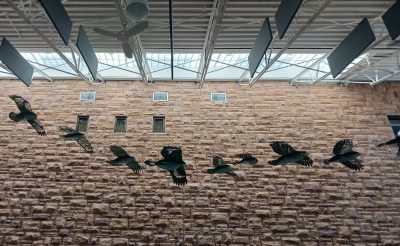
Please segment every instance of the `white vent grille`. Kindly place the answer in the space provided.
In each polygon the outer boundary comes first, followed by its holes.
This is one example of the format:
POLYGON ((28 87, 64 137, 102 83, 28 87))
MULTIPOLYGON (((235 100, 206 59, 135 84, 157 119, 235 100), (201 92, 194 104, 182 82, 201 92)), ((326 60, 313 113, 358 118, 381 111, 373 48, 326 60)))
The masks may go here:
POLYGON ((94 101, 96 97, 96 92, 81 92, 80 95, 80 100, 83 101, 94 101))
POLYGON ((226 93, 211 93, 211 101, 214 102, 226 102, 227 100, 226 93))
POLYGON ((167 102, 168 100, 168 92, 154 92, 153 95, 153 101, 158 102, 167 102))

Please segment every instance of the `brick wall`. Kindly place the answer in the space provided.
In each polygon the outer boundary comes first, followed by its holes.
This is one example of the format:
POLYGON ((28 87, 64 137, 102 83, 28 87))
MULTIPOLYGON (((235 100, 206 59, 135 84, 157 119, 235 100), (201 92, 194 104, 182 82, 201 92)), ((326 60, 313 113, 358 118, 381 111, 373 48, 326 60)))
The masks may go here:
POLYGON ((288 87, 286 83, 257 83, 252 89, 233 83, 206 82, 202 90, 192 83, 160 83, 147 87, 138 82, 109 82, 105 85, 87 86, 84 82, 58 81, 52 84, 42 83, 26 88, 20 81, 1 82, 0 101, 0 245, 26 244, 175 245, 284 245, 294 244, 315 245, 365 245, 400 245, 400 159, 395 157, 396 148, 376 149, 376 144, 394 137, 387 119, 388 114, 400 114, 400 84, 382 84, 376 87, 354 85, 344 88, 328 85, 288 87), (142 162, 148 158, 158 158, 162 145, 169 144, 182 146, 188 172, 189 185, 182 187, 174 186, 168 174, 153 167, 148 167, 140 174, 135 174, 126 167, 111 167, 105 161, 114 158, 107 147, 113 144, 120 145, 142 162), (245 180, 236 182, 228 176, 210 176, 205 172, 211 165, 211 154, 221 153, 231 162, 231 155, 249 151, 260 159, 259 163, 254 167, 243 166, 235 168, 245 180), (276 156, 268 145, 274 140, 288 141, 294 146, 310 152, 315 162, 314 167, 272 167, 266 162, 276 156), (325 166, 321 160, 331 155, 333 145, 341 138, 353 138, 356 151, 364 153, 365 168, 358 174, 341 166, 325 166), (6 95, 17 93, 30 101, 48 132, 48 137, 40 137, 25 123, 17 124, 8 119, 8 112, 16 110, 16 106, 6 95), (97 151, 91 155, 83 152, 79 145, 63 141, 59 136, 58 125, 75 127, 77 115, 90 115, 88 136, 97 151), (128 115, 127 134, 117 134, 113 131, 115 116, 128 115), (166 116, 166 134, 152 133, 152 116, 166 116), (228 102, 224 104, 211 104, 210 92, 228 92, 228 102), (97 91, 97 100, 93 103, 83 103, 78 100, 80 91, 97 91), (170 101, 166 103, 152 103, 153 91, 168 91, 170 101))

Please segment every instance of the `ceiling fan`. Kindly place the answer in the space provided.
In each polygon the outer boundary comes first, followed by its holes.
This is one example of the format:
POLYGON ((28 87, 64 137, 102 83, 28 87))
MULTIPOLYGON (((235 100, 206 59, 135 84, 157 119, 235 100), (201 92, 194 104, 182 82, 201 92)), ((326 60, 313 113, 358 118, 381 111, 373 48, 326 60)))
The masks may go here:
POLYGON ((92 29, 94 32, 110 37, 115 38, 122 43, 123 50, 127 58, 132 58, 132 49, 129 43, 129 40, 131 36, 137 35, 144 31, 149 25, 148 21, 140 21, 138 22, 132 27, 127 30, 128 21, 123 20, 125 21, 122 22, 123 30, 119 31, 120 32, 115 32, 96 27, 92 29))

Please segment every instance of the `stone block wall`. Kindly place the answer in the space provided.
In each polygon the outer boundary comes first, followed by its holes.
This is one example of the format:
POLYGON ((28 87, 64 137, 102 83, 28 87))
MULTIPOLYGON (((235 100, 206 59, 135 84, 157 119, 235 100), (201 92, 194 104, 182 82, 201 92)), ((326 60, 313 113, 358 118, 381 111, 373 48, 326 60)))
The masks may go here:
POLYGON ((161 82, 149 87, 139 82, 111 82, 91 87, 80 81, 56 81, 52 84, 38 81, 29 89, 17 80, 1 80, 0 89, 0 245, 266 245, 400 245, 400 159, 395 156, 397 148, 376 149, 377 143, 394 138, 386 115, 400 115, 400 84, 393 83, 376 86, 352 85, 342 88, 335 85, 324 85, 291 87, 281 82, 261 82, 250 88, 235 83, 207 82, 201 90, 195 84, 186 82, 161 82), (189 184, 184 187, 175 186, 167 173, 154 167, 146 167, 142 173, 136 175, 127 167, 111 167, 105 161, 113 158, 109 145, 120 145, 140 161, 160 158, 159 152, 163 145, 178 145, 182 147, 187 169, 189 184), (276 140, 287 141, 295 147, 310 152, 315 163, 312 167, 273 167, 266 162, 278 156, 269 148, 269 143, 276 140), (330 156, 335 143, 342 138, 352 138, 356 150, 363 153, 365 168, 358 173, 339 165, 325 166, 322 160, 330 156), (234 166, 242 179, 237 181, 228 176, 210 176, 205 171, 212 166, 211 157, 215 152, 224 155, 227 162, 233 162, 232 155, 248 151, 260 159, 256 166, 234 166), (18 109, 7 96, 15 92, 29 100, 49 135, 41 137, 26 123, 15 123, 8 119, 8 113, 18 109), (77 115, 89 115, 88 139, 94 144, 95 154, 86 154, 77 143, 62 141, 58 127, 64 125, 75 127, 77 115), (166 133, 152 133, 152 116, 166 116, 166 133), (114 133, 115 116, 128 116, 127 134, 114 133), (169 103, 156 103, 151 100, 153 91, 169 91, 169 103), (210 92, 226 92, 229 100, 224 104, 210 103, 210 92), (79 102, 80 91, 97 91, 97 101, 90 103, 79 102))

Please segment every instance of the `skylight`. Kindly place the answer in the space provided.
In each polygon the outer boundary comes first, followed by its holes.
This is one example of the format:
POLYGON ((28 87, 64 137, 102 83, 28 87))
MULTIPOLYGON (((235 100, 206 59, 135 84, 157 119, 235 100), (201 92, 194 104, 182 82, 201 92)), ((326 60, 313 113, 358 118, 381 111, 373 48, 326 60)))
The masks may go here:
MULTIPOLYGON (((238 81, 241 77, 244 82, 249 81, 248 68, 247 53, 213 53, 207 74, 206 80, 227 80, 238 81)), ((263 80, 292 80, 307 67, 311 65, 325 54, 321 53, 309 54, 311 53, 287 53, 282 55, 262 77, 263 80)), ((99 67, 98 72, 104 79, 136 80, 140 80, 140 74, 134 59, 127 59, 123 53, 106 53, 96 53, 99 60, 99 67)), ((29 62, 52 78, 60 78, 69 79, 78 78, 77 74, 55 53, 21 53, 29 62)), ((201 57, 201 53, 176 53, 174 56, 174 66, 175 80, 186 80, 195 81, 198 75, 201 57)), ((146 56, 153 80, 170 80, 170 53, 147 53, 146 56)), ((329 67, 325 61, 318 67, 305 73, 301 78, 306 79, 314 78, 320 74, 324 74, 329 72, 329 67)), ((15 77, 0 67, 0 77, 15 77)), ((82 73, 89 74, 87 68, 83 65, 83 61, 78 59, 82 73)), ((256 74, 262 70, 266 63, 264 59, 256 74)), ((67 57, 73 60, 72 53, 64 53, 67 57)), ((41 77, 43 76, 35 71, 34 77, 41 77)), ((353 65, 363 58, 359 57, 353 64, 353 65)), ((331 76, 326 79, 332 79, 331 76)), ((273 58, 275 54, 270 57, 273 58)))

